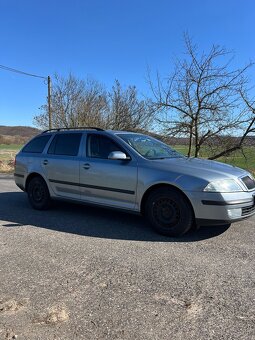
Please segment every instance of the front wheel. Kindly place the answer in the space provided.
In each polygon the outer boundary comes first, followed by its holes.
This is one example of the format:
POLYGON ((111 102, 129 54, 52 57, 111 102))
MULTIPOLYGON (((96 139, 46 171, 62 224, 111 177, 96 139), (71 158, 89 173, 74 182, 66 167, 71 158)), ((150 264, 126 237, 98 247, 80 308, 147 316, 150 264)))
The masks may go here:
POLYGON ((145 214, 154 229, 158 232, 164 235, 171 236, 180 236, 187 232, 192 226, 194 220, 192 207, 188 201, 183 194, 173 188, 159 188, 151 193, 148 198, 145 207, 145 214))
POLYGON ((50 204, 50 196, 49 191, 47 185, 43 179, 43 178, 39 177, 36 177, 32 178, 28 185, 27 190, 28 198, 31 205, 34 209, 40 210, 44 210, 48 208, 50 204))

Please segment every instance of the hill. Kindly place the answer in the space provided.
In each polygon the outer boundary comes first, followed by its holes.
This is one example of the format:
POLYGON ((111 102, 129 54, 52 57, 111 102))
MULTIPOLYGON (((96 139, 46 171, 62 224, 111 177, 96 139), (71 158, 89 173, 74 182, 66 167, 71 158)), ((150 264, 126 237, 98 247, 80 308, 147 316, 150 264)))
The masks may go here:
POLYGON ((40 133, 40 130, 36 128, 24 126, 4 126, 0 125, 0 144, 23 144, 36 135, 40 133))
POLYGON ((4 126, 0 125, 0 135, 11 136, 18 136, 31 138, 32 137, 41 132, 40 131, 40 130, 36 128, 24 126, 4 126))

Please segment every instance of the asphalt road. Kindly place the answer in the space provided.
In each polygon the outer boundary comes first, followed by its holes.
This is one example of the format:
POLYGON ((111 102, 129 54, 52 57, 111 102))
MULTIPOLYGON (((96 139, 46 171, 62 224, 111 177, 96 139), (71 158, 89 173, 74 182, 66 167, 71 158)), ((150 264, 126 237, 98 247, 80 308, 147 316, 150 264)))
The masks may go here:
POLYGON ((107 339, 154 339, 184 340, 195 339, 231 339, 246 340, 255 339, 255 253, 254 249, 255 225, 255 218, 234 224, 229 227, 217 227, 203 228, 178 239, 167 238, 154 233, 140 217, 114 211, 70 204, 57 203, 52 210, 44 212, 32 210, 28 203, 26 194, 20 191, 9 176, 0 175, 0 339, 38 340, 107 339))

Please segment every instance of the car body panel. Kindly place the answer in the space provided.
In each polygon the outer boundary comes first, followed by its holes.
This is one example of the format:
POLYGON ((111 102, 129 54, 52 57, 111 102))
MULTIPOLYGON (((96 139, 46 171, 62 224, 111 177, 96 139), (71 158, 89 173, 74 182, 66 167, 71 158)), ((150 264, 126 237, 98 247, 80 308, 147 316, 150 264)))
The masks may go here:
MULTIPOLYGON (((21 150, 16 157, 15 182, 21 189, 26 190, 26 181, 30 175, 36 173, 42 176, 47 184, 52 198, 61 198, 96 204, 104 206, 118 208, 136 212, 142 212, 143 199, 151 188, 169 185, 182 192, 191 205, 196 219, 206 221, 218 221, 231 222, 251 216, 255 213, 254 201, 255 193, 255 185, 249 190, 241 179, 248 175, 253 182, 252 176, 246 171, 237 167, 213 161, 187 157, 158 159, 146 159, 120 137, 127 132, 113 131, 89 131, 89 134, 101 134, 115 141, 128 156, 127 160, 116 160, 87 157, 86 150, 87 137, 88 131, 81 130, 83 134, 80 145, 78 155, 74 157, 66 156, 48 155, 47 151, 53 136, 40 154, 26 154, 21 150), (242 190, 238 192, 205 192, 204 189, 211 181, 231 179, 238 183, 242 190)), ((65 133, 61 131, 51 132, 52 136, 58 133, 65 133)))
POLYGON ((137 186, 137 164, 135 160, 128 161, 126 160, 95 159, 88 159, 80 160, 80 181, 81 199, 85 201, 119 207, 133 210, 135 206, 137 186))
POLYGON ((79 163, 76 157, 71 157, 61 156, 57 156, 47 155, 47 157, 43 157, 41 161, 42 165, 41 165, 46 177, 48 180, 49 185, 54 193, 54 195, 66 198, 78 199, 79 200, 81 196, 80 194, 79 179, 79 163))

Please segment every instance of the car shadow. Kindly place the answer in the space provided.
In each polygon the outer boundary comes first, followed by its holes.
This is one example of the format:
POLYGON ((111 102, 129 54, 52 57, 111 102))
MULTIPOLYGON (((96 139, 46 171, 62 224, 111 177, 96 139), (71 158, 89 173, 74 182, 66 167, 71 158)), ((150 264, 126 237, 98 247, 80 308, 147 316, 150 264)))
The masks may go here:
POLYGON ((225 232, 229 227, 229 225, 221 226, 202 227, 198 230, 191 230, 182 237, 174 238, 163 236, 156 233, 141 216, 126 213, 115 210, 63 202, 54 202, 53 206, 50 210, 44 211, 38 211, 31 208, 29 204, 25 193, 21 192, 5 192, 0 194, 0 220, 6 221, 2 226, 9 228, 19 227, 30 225, 57 231, 91 237, 139 241, 166 242, 195 242, 218 236, 225 232))

